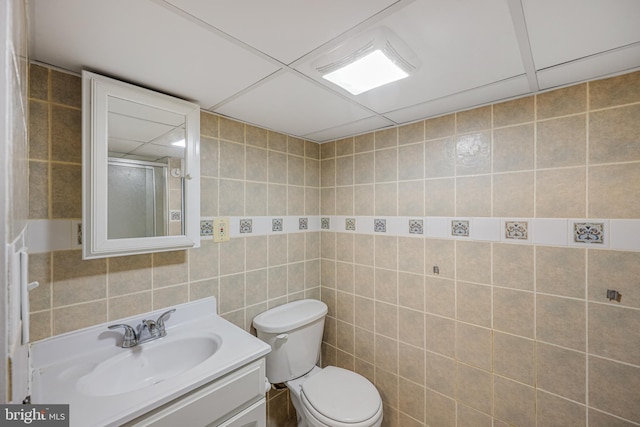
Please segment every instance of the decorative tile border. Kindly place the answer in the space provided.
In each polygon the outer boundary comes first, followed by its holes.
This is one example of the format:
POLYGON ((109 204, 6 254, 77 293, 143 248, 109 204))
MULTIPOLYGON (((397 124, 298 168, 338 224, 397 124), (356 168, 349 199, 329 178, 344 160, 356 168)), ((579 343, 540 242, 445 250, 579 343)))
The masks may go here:
POLYGON ((239 232, 242 234, 252 233, 253 228, 252 219, 240 219, 239 228, 239 232))
MULTIPOLYGON (((268 235, 279 233, 319 232, 323 231, 352 233, 417 238, 462 239, 473 241, 500 242, 511 244, 530 244, 552 246, 588 248, 594 250, 604 250, 609 249, 640 252, 640 219, 578 219, 556 218, 501 218, 485 217, 469 218, 427 217, 406 217, 394 216, 384 217, 362 216, 291 216, 277 217, 257 216, 253 217, 229 217, 231 238, 268 235), (467 222, 468 235, 464 235, 464 227, 458 227, 461 234, 452 234, 452 222, 461 223, 467 222), (251 233, 240 233, 242 220, 246 232, 251 224, 251 233), (350 228, 353 219, 354 230, 350 228), (575 230, 582 230, 578 235, 575 230)), ((52 251, 78 249, 77 240, 76 220, 29 220, 26 236, 30 253, 40 253, 52 251)), ((200 217, 201 241, 212 239, 214 217, 200 217)))
POLYGON ((308 218, 299 218, 299 230, 308 230, 308 218))
POLYGON ((451 220, 451 235, 458 237, 468 237, 470 231, 469 220, 451 220))
POLYGON ((324 229, 329 230, 330 228, 330 218, 326 217, 322 217, 321 220, 321 229, 324 229))
POLYGON ((528 240, 528 221, 505 221, 505 238, 515 240, 528 240))
POLYGON ((575 243, 594 244, 604 244, 604 223, 588 222, 573 222, 573 238, 575 243))
POLYGON ((173 222, 177 222, 182 220, 182 211, 180 210, 170 210, 170 221, 173 222))
POLYGON ((213 237, 213 218, 201 218, 200 223, 200 234, 201 238, 207 238, 212 239, 213 237))
POLYGON ((421 235, 424 234, 424 221, 421 219, 410 219, 409 222, 409 234, 417 234, 421 235))
POLYGON ((345 221, 345 230, 348 231, 356 231, 356 219, 354 218, 346 218, 345 221))

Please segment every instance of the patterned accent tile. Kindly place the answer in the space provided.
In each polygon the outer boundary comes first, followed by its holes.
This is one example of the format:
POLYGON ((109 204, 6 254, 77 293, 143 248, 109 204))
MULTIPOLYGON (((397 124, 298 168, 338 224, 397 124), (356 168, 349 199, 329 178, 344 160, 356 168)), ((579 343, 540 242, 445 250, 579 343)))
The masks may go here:
POLYGON ((382 232, 382 233, 386 232, 386 219, 380 219, 376 218, 375 220, 374 218, 374 232, 382 232))
POLYGON ((355 231, 356 229, 356 218, 346 218, 345 221, 345 230, 350 231, 355 231))
POLYGON ((604 244, 604 223, 579 222, 575 222, 573 225, 574 242, 578 243, 593 244, 604 244))
POLYGON ((321 220, 321 229, 324 229, 329 230, 330 228, 330 218, 326 217, 322 217, 321 220))
POLYGON ((182 217, 182 212, 179 210, 170 210, 170 221, 181 221, 182 217))
POLYGON ((505 239, 528 240, 528 221, 505 221, 505 239))
POLYGON ((412 234, 424 234, 424 225, 423 220, 419 219, 410 219, 409 222, 409 233, 412 234))
POLYGON ((307 230, 308 228, 308 218, 299 218, 299 230, 307 230))
POLYGON ((239 229, 241 234, 252 233, 252 219, 240 219, 240 225, 239 229))
POLYGON ((458 236, 469 237, 469 229, 470 229, 468 220, 451 220, 451 236, 458 236))
POLYGON ((275 232, 279 232, 283 231, 283 219, 281 218, 273 218, 272 221, 272 231, 275 232))
POLYGON ((200 236, 203 237, 213 237, 213 219, 201 219, 200 224, 200 236))

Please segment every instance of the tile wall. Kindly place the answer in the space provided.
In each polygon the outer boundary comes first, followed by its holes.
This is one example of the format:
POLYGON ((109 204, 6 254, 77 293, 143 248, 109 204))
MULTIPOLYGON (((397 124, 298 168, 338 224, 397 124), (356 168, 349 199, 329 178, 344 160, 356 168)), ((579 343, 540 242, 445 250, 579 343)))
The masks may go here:
MULTIPOLYGON (((278 233, 235 234, 230 242, 220 244, 204 239, 199 249, 95 260, 81 261, 81 250, 39 251, 31 256, 30 277, 41 284, 31 295, 31 338, 36 340, 92 325, 210 296, 217 296, 219 314, 248 330, 255 315, 275 305, 305 297, 320 298, 320 226, 303 230, 286 229, 278 233)), ((201 113, 201 217, 206 218, 222 216, 263 219, 269 216, 286 219, 284 227, 295 217, 317 218, 319 214, 319 145, 205 113, 201 113)), ((66 247, 56 243, 60 238, 70 240, 70 222, 81 219, 81 96, 80 77, 32 63, 30 69, 29 184, 30 240, 35 242, 33 247, 66 247)), ((294 414, 285 392, 271 392, 268 418, 271 426, 280 426, 294 414)))
MULTIPOLYGON (((386 426, 639 426, 640 344, 640 226, 640 73, 634 73, 319 145, 205 113, 201 115, 202 186, 201 201, 203 240, 200 249, 81 262, 80 250, 54 250, 31 255, 31 276, 43 284, 32 295, 32 333, 36 340, 101 322, 212 295, 218 297, 219 313, 247 330, 254 314, 286 301, 306 297, 322 298, 330 307, 323 347, 323 361, 363 373, 377 385, 384 397, 386 426), (208 222, 218 215, 232 218, 232 241, 217 245, 207 236, 208 222)), ((37 231, 80 219, 80 86, 78 77, 32 63, 30 98, 30 222, 37 231)), ((283 426, 293 415, 285 392, 270 393, 270 426, 283 426)))
POLYGON ((640 426, 640 206, 640 72, 636 72, 461 112, 321 145, 322 299, 330 306, 323 347, 323 362, 352 369, 371 379, 383 393, 386 426, 511 426, 640 426))

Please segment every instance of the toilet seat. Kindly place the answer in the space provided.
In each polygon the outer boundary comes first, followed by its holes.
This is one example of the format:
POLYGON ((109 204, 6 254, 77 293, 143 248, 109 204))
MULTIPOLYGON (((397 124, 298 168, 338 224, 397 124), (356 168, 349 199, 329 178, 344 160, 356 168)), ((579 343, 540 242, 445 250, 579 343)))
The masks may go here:
POLYGON ((364 377, 351 371, 329 365, 320 372, 306 380, 302 385, 300 395, 305 410, 318 421, 325 425, 335 427, 366 427, 374 425, 382 415, 382 404, 380 396, 376 388, 364 377))

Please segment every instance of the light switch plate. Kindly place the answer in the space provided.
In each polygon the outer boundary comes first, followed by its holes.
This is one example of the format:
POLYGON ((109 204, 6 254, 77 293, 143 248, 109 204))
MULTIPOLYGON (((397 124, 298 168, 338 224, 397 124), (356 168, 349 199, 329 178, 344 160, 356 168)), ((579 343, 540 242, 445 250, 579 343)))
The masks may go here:
POLYGON ((218 218, 214 219, 213 226, 213 240, 218 243, 222 242, 226 242, 230 240, 229 218, 226 217, 222 218, 218 218))

